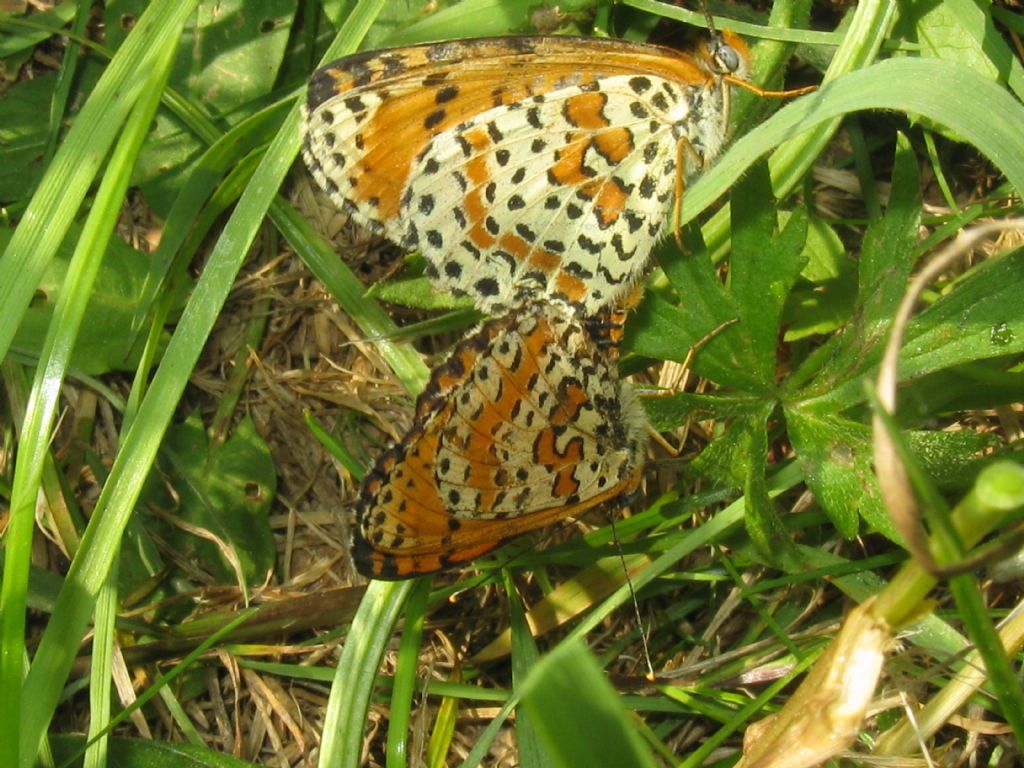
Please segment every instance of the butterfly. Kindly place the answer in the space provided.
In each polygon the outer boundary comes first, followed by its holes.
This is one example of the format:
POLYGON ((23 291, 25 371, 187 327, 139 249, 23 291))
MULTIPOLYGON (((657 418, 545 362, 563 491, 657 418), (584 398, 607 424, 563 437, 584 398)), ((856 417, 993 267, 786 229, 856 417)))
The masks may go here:
POLYGON ((620 40, 568 37, 509 37, 460 40, 355 54, 315 71, 308 86, 303 156, 314 177, 334 203, 363 225, 406 248, 420 250, 427 261, 427 273, 439 289, 471 297, 478 308, 495 315, 532 298, 547 296, 570 302, 591 315, 621 299, 643 274, 651 251, 681 200, 684 185, 720 152, 726 135, 730 84, 744 81, 750 55, 740 39, 726 32, 690 52, 620 40))
POLYGON ((625 309, 613 308, 586 319, 564 301, 547 299, 524 304, 489 320, 459 343, 435 371, 417 402, 413 425, 402 441, 385 452, 364 479, 357 505, 352 550, 357 570, 376 579, 399 579, 430 573, 475 559, 515 536, 614 502, 635 491, 641 479, 646 445, 646 420, 632 389, 618 375, 618 359, 625 309))

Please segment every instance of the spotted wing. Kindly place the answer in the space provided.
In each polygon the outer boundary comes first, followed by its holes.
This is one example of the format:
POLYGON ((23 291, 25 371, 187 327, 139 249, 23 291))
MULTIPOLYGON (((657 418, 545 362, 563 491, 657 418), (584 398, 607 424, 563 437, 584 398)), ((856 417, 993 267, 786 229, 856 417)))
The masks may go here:
POLYGON ((483 309, 501 311, 532 290, 579 301, 593 285, 594 299, 584 303, 589 310, 606 305, 643 269, 653 236, 660 232, 675 185, 675 165, 680 138, 690 144, 688 172, 716 152, 724 131, 723 84, 702 59, 661 47, 594 38, 514 37, 449 42, 353 56, 319 70, 310 81, 304 156, 313 174, 336 203, 366 225, 407 247, 421 247, 444 287, 473 296, 483 309))
POLYGON ((601 321, 585 327, 565 304, 543 301, 490 321, 456 347, 448 361, 438 368, 418 403, 415 425, 400 444, 383 455, 365 480, 358 504, 353 549, 355 563, 362 573, 379 578, 403 578, 428 573, 478 557, 510 538, 609 502, 638 486, 644 451, 642 411, 617 373, 617 337, 600 336, 601 321))
POLYGON ((719 136, 725 130, 721 88, 699 89, 649 75, 608 76, 590 85, 565 87, 501 109, 491 109, 432 139, 414 166, 402 204, 402 216, 440 283, 449 290, 467 293, 486 311, 497 311, 525 297, 546 294, 577 303, 590 313, 618 299, 641 277, 675 200, 678 157, 685 161, 683 177, 693 176, 716 151, 701 134, 711 123, 719 136))

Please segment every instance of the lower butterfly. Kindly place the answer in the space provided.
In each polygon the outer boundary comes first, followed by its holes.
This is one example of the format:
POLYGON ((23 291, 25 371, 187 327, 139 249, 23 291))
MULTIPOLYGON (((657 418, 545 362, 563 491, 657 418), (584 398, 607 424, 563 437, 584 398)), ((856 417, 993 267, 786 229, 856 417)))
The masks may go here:
POLYGON ((624 312, 610 309, 584 322, 571 306, 554 299, 527 304, 488 322, 461 342, 436 370, 418 402, 413 426, 401 442, 383 454, 364 480, 358 504, 352 554, 359 572, 375 578, 398 579, 425 574, 472 560, 515 536, 614 502, 637 488, 643 468, 646 439, 646 419, 629 385, 620 380, 617 367, 624 312))
POLYGON ((428 261, 428 273, 439 287, 471 298, 485 312, 500 312, 529 297, 549 296, 571 302, 590 314, 617 301, 643 274, 651 251, 680 201, 685 181, 701 171, 720 151, 726 135, 730 83, 742 82, 747 72, 748 52, 738 37, 714 38, 692 53, 620 40, 565 37, 508 37, 454 41, 356 54, 318 69, 309 82, 303 155, 314 177, 338 206, 366 226, 409 249, 418 248, 428 261))

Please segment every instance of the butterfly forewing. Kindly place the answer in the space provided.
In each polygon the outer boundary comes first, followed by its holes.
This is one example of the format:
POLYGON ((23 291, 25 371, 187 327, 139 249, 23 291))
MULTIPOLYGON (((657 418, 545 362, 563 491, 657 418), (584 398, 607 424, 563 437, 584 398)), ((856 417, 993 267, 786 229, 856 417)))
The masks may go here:
POLYGON ((611 304, 643 273, 651 249, 667 219, 677 184, 677 157, 687 162, 682 177, 691 176, 719 151, 725 131, 725 84, 706 59, 654 46, 593 38, 515 37, 437 43, 345 58, 317 72, 310 83, 304 155, 315 177, 339 206, 397 243, 422 250, 440 287, 471 296, 484 311, 502 311, 527 296, 548 295, 573 301, 590 313, 611 304))

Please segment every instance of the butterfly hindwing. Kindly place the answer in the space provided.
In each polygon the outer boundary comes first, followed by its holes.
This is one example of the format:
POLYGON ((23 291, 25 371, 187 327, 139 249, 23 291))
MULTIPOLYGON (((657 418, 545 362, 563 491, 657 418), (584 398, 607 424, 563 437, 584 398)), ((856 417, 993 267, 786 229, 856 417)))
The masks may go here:
POLYGON ((366 479, 358 502, 353 551, 360 572, 379 578, 402 578, 434 571, 478 557, 509 538, 603 505, 637 488, 643 464, 645 419, 630 389, 617 375, 617 344, 580 320, 574 309, 558 301, 529 304, 486 323, 455 348, 446 363, 438 367, 418 403, 416 422, 403 441, 383 455, 366 479))

